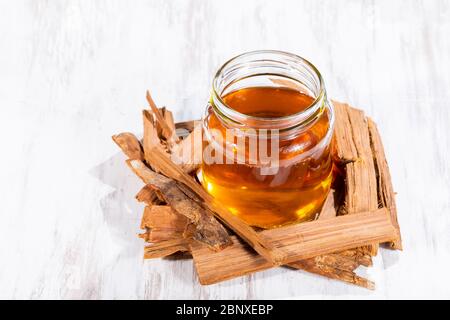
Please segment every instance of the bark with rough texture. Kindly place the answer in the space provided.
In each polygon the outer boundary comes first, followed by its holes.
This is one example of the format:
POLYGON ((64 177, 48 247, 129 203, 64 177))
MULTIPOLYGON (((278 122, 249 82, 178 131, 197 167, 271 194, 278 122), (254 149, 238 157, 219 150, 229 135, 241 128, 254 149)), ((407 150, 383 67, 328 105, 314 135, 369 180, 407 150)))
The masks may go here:
POLYGON ((135 197, 138 202, 142 202, 150 206, 151 205, 160 205, 165 204, 164 200, 162 196, 163 195, 159 195, 157 190, 148 185, 145 185, 138 193, 135 197))
POLYGON ((211 212, 201 206, 196 202, 191 199, 179 189, 176 182, 151 170, 140 160, 128 160, 127 163, 134 173, 138 176, 147 184, 158 191, 161 195, 166 203, 176 212, 188 218, 196 227, 195 239, 205 243, 211 248, 215 250, 221 250, 231 243, 228 233, 225 229, 214 217, 211 212))
POLYGON ((398 231, 398 238, 388 242, 388 248, 402 250, 402 243, 399 225, 397 215, 397 210, 395 202, 395 193, 393 189, 389 168, 387 163, 381 138, 376 125, 369 117, 368 119, 368 124, 371 140, 371 145, 377 174, 378 190, 378 196, 381 207, 387 207, 390 213, 392 222, 398 231))
MULTIPOLYGON (((383 242, 396 236, 396 230, 391 224, 388 211, 383 208, 372 212, 359 213, 358 215, 346 215, 322 221, 315 221, 302 223, 282 228, 265 230, 259 233, 262 237, 275 245, 289 257, 285 264, 289 264, 321 255, 329 254, 337 251, 349 249, 369 244, 383 242)), ((212 253, 207 247, 194 243, 191 248, 198 274, 203 283, 212 283, 242 275, 256 270, 267 268, 267 264, 259 259, 255 259, 254 255, 246 247, 233 241, 233 245, 219 252, 212 253)), ((336 260, 337 256, 313 258, 310 263, 320 262, 320 264, 329 263, 336 260)), ((343 260, 351 270, 357 267, 356 263, 344 257, 339 257, 341 264, 343 260)))
MULTIPOLYGON (((345 214, 353 214, 366 211, 372 211, 378 209, 378 198, 375 165, 373 159, 367 120, 362 110, 353 108, 346 104, 334 102, 336 118, 335 133, 336 149, 337 157, 345 167, 345 183, 346 187, 345 200, 345 214)), ((369 253, 373 256, 377 255, 378 244, 375 243, 357 250, 369 253)))
POLYGON ((133 159, 142 160, 144 159, 144 155, 141 144, 137 138, 131 133, 126 132, 111 136, 113 140, 120 148, 123 152, 129 159, 133 159))
POLYGON ((156 119, 156 125, 160 128, 161 136, 166 142, 168 145, 169 150, 174 144, 178 142, 178 138, 175 131, 175 126, 173 123, 173 118, 170 113, 167 117, 158 109, 151 96, 148 90, 146 96, 147 101, 156 119))

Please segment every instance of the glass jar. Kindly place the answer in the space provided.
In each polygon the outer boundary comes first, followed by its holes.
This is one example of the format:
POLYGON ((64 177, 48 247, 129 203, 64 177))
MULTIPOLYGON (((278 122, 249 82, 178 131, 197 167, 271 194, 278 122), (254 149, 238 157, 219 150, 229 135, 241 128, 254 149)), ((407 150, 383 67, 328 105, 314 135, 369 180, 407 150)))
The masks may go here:
POLYGON ((332 178, 332 168, 331 147, 334 119, 333 108, 327 97, 323 80, 318 70, 308 61, 296 55, 284 52, 267 50, 245 53, 229 60, 217 72, 213 81, 212 95, 203 120, 203 157, 201 179, 203 187, 232 212, 250 225, 262 228, 271 228, 297 222, 312 220, 319 211, 330 189, 332 178))

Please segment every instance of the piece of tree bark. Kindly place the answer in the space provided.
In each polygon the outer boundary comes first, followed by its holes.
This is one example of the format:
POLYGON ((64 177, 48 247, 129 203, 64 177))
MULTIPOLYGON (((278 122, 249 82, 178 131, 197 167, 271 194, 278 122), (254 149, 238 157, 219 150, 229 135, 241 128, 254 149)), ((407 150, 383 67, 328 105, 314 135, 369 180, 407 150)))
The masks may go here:
POLYGON ((128 158, 131 159, 144 160, 144 155, 141 144, 137 138, 133 134, 128 132, 125 132, 112 136, 113 141, 117 144, 128 158))
POLYGON ((402 245, 400 229, 397 216, 397 211, 395 201, 395 195, 392 184, 389 168, 387 163, 381 138, 376 125, 369 117, 368 120, 368 125, 371 141, 371 145, 377 174, 378 188, 378 197, 382 206, 388 208, 391 216, 391 220, 393 224, 398 231, 398 238, 388 242, 388 248, 402 250, 402 245))
MULTIPOLYGON (((169 128, 172 133, 172 135, 176 134, 176 130, 173 113, 171 111, 164 107, 163 118, 165 121, 165 122, 169 128)), ((180 139, 178 137, 176 141, 180 139)))
POLYGON ((143 202, 148 205, 160 205, 165 204, 164 200, 162 196, 158 194, 157 190, 156 190, 148 185, 145 185, 139 192, 135 197, 136 198, 138 202, 143 202))
MULTIPOLYGON (((295 260, 287 261, 288 266, 292 262, 294 267, 307 266, 319 262, 323 265, 330 263, 337 265, 344 260, 349 264, 341 267, 351 270, 356 266, 356 262, 352 263, 343 256, 338 258, 330 256, 320 260, 313 259, 303 264, 297 264, 297 261, 356 247, 375 242, 382 242, 395 236, 396 230, 392 225, 387 210, 383 208, 372 212, 361 213, 357 215, 348 215, 322 221, 313 221, 276 229, 265 230, 261 232, 261 236, 270 240, 283 250, 292 251, 288 256, 295 260), (301 243, 297 239, 302 239, 301 243)), ((268 262, 253 252, 241 242, 233 238, 233 245, 219 252, 211 252, 207 247, 194 242, 190 247, 201 283, 209 284, 265 269, 271 266, 268 262)))
MULTIPOLYGON (((173 151, 178 144, 174 143, 169 149, 164 149, 166 145, 161 123, 174 123, 166 115, 167 110, 164 108, 155 113, 156 107, 153 102, 152 113, 144 111, 144 152, 145 148, 145 139, 147 135, 147 150, 144 154, 145 161, 155 170, 178 181, 177 186, 186 196, 202 207, 214 208, 218 204, 214 204, 214 199, 208 200, 208 195, 195 180, 188 176, 183 169, 179 170, 172 167, 166 168, 166 161, 171 159, 167 153, 173 151), (146 134, 145 123, 147 117, 151 126, 150 135, 146 134), (158 115, 165 120, 158 119, 158 115), (163 136, 162 143, 159 137, 163 136), (156 132, 156 137, 152 134, 156 132), (150 154, 147 158, 146 153, 150 154)), ((362 151, 367 151, 367 140, 371 148, 369 157, 372 161, 374 170, 377 203, 387 207, 390 200, 395 205, 393 194, 389 201, 389 196, 393 188, 390 184, 390 190, 382 185, 386 179, 382 180, 380 170, 381 166, 376 156, 372 160, 372 154, 376 154, 377 141, 374 142, 373 133, 370 127, 370 123, 366 123, 366 132, 358 135, 359 130, 355 130, 361 122, 361 118, 365 121, 364 114, 359 110, 346 106, 346 115, 349 126, 336 126, 336 132, 350 132, 354 136, 352 141, 345 140, 339 142, 339 137, 334 137, 339 163, 346 165, 346 171, 347 183, 356 177, 355 181, 364 181, 358 175, 358 167, 354 166, 354 172, 348 170, 347 166, 362 161, 367 165, 366 157, 369 153, 362 157, 363 152, 357 148, 362 147, 362 151), (387 196, 382 193, 387 193, 387 196)), ((329 253, 298 261, 290 262, 291 267, 300 268, 315 273, 368 287, 372 285, 370 281, 359 277, 351 271, 359 265, 371 265, 371 258, 368 253, 374 254, 373 246, 366 250, 355 250, 351 249, 341 250, 336 253, 329 253)), ((179 237, 179 231, 155 227, 146 229, 155 231, 147 234, 146 241, 159 241, 164 242, 156 246, 152 245, 146 249, 146 257, 166 256, 170 252, 185 251, 189 243, 185 240, 178 242, 171 237, 179 237)), ((285 246, 281 251, 277 244, 258 235, 254 240, 252 234, 249 239, 244 236, 242 237, 254 245, 256 243, 255 249, 259 249, 266 257, 278 263, 282 263, 288 260, 292 253, 286 252, 285 246)), ((154 198, 163 197, 162 192, 158 191, 151 195, 149 187, 144 187, 140 199, 146 203, 153 204, 154 198)), ((346 204, 353 202, 361 205, 365 202, 370 203, 372 199, 364 199, 355 195, 349 196, 347 191, 346 204)), ((169 126, 173 133, 176 128, 188 127, 193 123, 189 122, 182 125, 169 126)), ((296 239, 292 238, 288 247, 298 245, 296 239)), ((358 207, 353 205, 347 208, 348 213, 352 213, 352 207, 358 207)), ((397 225, 393 227, 399 231, 395 210, 394 212, 397 225)), ((395 232, 397 239, 400 239, 399 232, 395 232)), ((384 153, 379 157, 385 160, 384 153)), ((222 213, 215 212, 219 218, 222 213)), ((392 217, 392 210, 389 206, 390 213, 392 217)), ((339 109, 336 113, 339 119, 339 109)), ((140 149, 140 142, 136 139, 140 149)), ((369 189, 374 184, 370 183, 369 189)), ((383 146, 380 144, 381 152, 383 146)), ((136 153, 132 156, 136 158, 136 153)), ((326 219, 325 215, 321 217, 326 219)), ((272 263, 268 264, 273 267, 272 263)))
POLYGON ((319 215, 318 216, 317 220, 323 220, 335 218, 337 213, 335 207, 334 197, 335 191, 331 189, 323 205, 319 215))
POLYGON ((193 231, 194 227, 187 218, 173 211, 171 207, 166 205, 162 206, 154 205, 145 207, 141 222, 141 229, 146 230, 146 231, 141 237, 147 242, 158 242, 182 238, 193 238, 193 231))
POLYGON ((332 253, 338 255, 341 257, 346 257, 346 258, 351 260, 352 261, 357 261, 357 263, 363 266, 368 267, 372 266, 373 264, 372 260, 372 256, 369 254, 361 252, 357 250, 351 249, 347 250, 339 251, 335 253, 332 253))
MULTIPOLYGON (((143 144, 144 156, 146 163, 150 165, 154 171, 160 173, 164 171, 164 169, 158 159, 156 152, 159 152, 166 155, 169 159, 177 165, 186 173, 190 173, 199 168, 201 161, 201 134, 198 130, 193 132, 186 138, 171 145, 170 150, 166 148, 160 139, 154 118, 148 110, 143 110, 143 117, 144 133, 143 144), (189 142, 197 140, 200 133, 200 146, 198 146, 198 141, 192 145, 198 149, 194 151, 189 143, 189 142), (168 152, 172 153, 170 156, 168 152)), ((164 112, 167 114, 168 110, 164 112)))
POLYGON ((274 264, 281 264, 285 257, 275 248, 260 238, 255 230, 233 214, 222 204, 205 191, 202 186, 186 173, 178 166, 172 162, 169 155, 163 151, 158 145, 152 146, 147 142, 144 136, 144 150, 146 161, 154 170, 163 174, 166 176, 179 182, 185 186, 183 190, 187 191, 186 187, 194 194, 198 197, 198 201, 212 212, 218 218, 247 242, 259 253, 274 264))
POLYGON ((334 101, 333 101, 335 116, 335 123, 333 140, 334 140, 333 147, 334 145, 335 160, 337 160, 338 164, 343 165, 350 162, 355 162, 358 158, 358 153, 355 145, 352 138, 353 132, 350 120, 347 111, 348 105, 334 101))
POLYGON ((143 109, 143 126, 144 130, 143 143, 144 157, 147 164, 150 165, 153 170, 159 173, 163 170, 158 162, 153 159, 153 150, 157 150, 162 153, 166 153, 160 141, 155 124, 153 116, 149 111, 143 109))
MULTIPOLYGON (((375 169, 370 142, 370 137, 366 118, 361 110, 353 108, 346 104, 334 102, 336 118, 335 133, 337 155, 341 162, 345 164, 346 177, 345 179, 346 185, 345 204, 346 214, 352 214, 367 211, 372 211, 378 209, 378 200, 376 174, 375 169)), ((378 244, 373 244, 357 250, 369 253, 373 256, 377 255, 378 244)))
POLYGON ((196 227, 195 239, 204 243, 214 250, 220 250, 231 244, 229 236, 224 227, 217 221, 209 210, 200 206, 199 204, 188 197, 179 189, 176 182, 151 170, 140 160, 128 160, 127 163, 129 166, 145 183, 158 190, 167 204, 171 206, 174 211, 188 218, 196 227))
POLYGON ((164 117, 162 113, 157 107, 152 98, 148 90, 146 93, 146 98, 149 105, 152 111, 156 118, 156 121, 161 128, 161 134, 169 145, 169 149, 179 140, 174 129, 176 127, 172 125, 173 121, 173 119, 172 118, 172 123, 168 123, 166 119, 164 117))
MULTIPOLYGON (((367 261, 363 257, 353 254, 353 251, 340 251, 342 252, 319 256, 309 259, 303 263, 292 263, 288 266, 298 269, 301 269, 305 271, 318 274, 334 279, 338 279, 349 282, 349 279, 361 279, 360 282, 365 283, 362 279, 355 274, 351 277, 349 275, 358 265, 368 265, 367 261), (347 276, 342 279, 342 274, 347 276)), ((172 218, 181 220, 177 222, 172 220, 168 223, 169 219, 154 219, 146 225, 153 228, 148 228, 146 234, 140 236, 147 241, 160 241, 171 240, 184 234, 186 227, 182 220, 183 217, 179 215, 173 215, 172 218)), ((334 207, 329 207, 332 202, 333 195, 331 192, 318 218, 324 219, 335 216, 336 211, 334 207)), ((270 267, 271 264, 261 258, 262 262, 260 266, 253 264, 254 270, 262 270, 270 267)), ((248 263, 240 261, 239 265, 234 265, 240 270, 247 272, 245 267, 248 263)), ((245 246, 245 250, 253 251, 249 246, 245 246)), ((143 214, 149 214, 148 209, 143 214)), ((369 255, 369 262, 371 262, 369 255)))
POLYGON ((285 255, 284 264, 303 259, 314 257, 320 255, 353 248, 374 243, 384 242, 388 240, 393 239, 397 236, 397 232, 391 223, 388 211, 384 208, 373 211, 360 212, 356 215, 348 215, 336 217, 335 219, 320 220, 301 223, 280 228, 266 230, 260 233, 261 238, 272 244, 285 255))
MULTIPOLYGON (((364 265, 366 266, 371 265, 371 257, 366 255, 358 254, 358 250, 350 249, 352 250, 342 251, 325 255, 318 256, 311 258, 291 263, 289 266, 304 270, 309 272, 318 273, 314 271, 320 270, 321 275, 326 276, 327 271, 334 273, 328 276, 333 279, 336 273, 332 272, 335 268, 342 270, 353 271, 360 265, 364 265), (326 268, 319 268, 325 264, 329 267, 326 268), (349 255, 348 252, 353 252, 356 254, 349 255), (366 261, 368 257, 369 261, 366 261)), ((318 217, 319 220, 331 219, 336 217, 336 210, 334 200, 335 192, 332 188, 327 198, 318 217)))

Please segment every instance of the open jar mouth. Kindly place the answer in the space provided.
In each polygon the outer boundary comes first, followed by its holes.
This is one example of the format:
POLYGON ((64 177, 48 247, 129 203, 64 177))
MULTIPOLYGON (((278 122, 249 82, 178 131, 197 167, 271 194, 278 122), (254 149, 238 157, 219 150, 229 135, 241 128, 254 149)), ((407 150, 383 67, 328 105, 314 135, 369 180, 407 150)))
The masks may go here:
POLYGON ((277 129, 281 131, 296 129, 306 129, 318 119, 326 108, 327 102, 326 92, 323 79, 317 68, 307 60, 297 55, 277 50, 260 50, 241 54, 227 61, 216 73, 212 85, 211 105, 219 118, 227 127, 242 128, 249 127, 259 129, 277 129), (228 106, 221 97, 236 90, 256 86, 289 87, 311 96, 315 99, 306 109, 290 115, 270 118, 253 116, 241 113, 228 106))

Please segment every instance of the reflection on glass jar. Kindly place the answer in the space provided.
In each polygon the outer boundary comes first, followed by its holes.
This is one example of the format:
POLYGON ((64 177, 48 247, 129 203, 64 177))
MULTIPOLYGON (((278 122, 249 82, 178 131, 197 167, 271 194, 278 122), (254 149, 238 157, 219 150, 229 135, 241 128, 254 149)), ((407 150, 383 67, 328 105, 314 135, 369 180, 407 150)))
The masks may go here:
POLYGON ((327 98, 323 81, 319 72, 311 63, 296 55, 277 51, 255 51, 238 56, 225 63, 218 71, 213 82, 212 96, 203 120, 204 139, 203 146, 202 183, 206 190, 216 198, 232 212, 250 225, 265 228, 270 228, 297 222, 312 220, 321 207, 330 189, 332 177, 331 145, 334 119, 333 109, 327 98))

